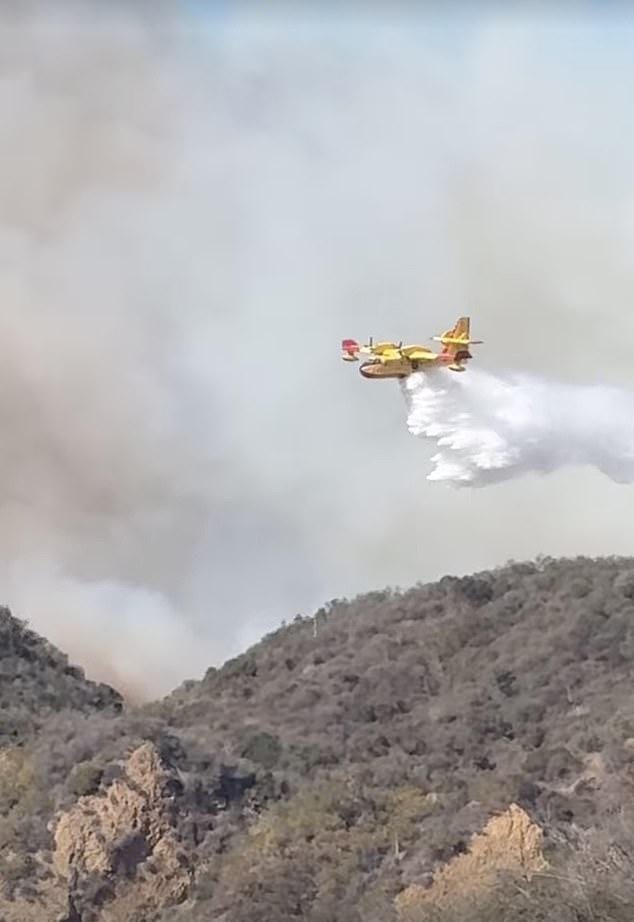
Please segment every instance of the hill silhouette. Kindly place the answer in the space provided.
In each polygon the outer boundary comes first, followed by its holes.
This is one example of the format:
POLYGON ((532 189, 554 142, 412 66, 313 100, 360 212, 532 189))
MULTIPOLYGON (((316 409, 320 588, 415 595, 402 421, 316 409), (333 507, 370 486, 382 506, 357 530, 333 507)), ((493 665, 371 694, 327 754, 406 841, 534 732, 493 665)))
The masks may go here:
POLYGON ((23 622, 13 617, 7 608, 0 608, 0 747, 14 741, 22 741, 34 732, 52 714, 67 711, 85 714, 101 712, 118 713, 122 707, 122 697, 109 686, 88 681, 82 669, 69 663, 66 656, 34 632, 23 622))
POLYGON ((634 779, 634 715, 630 690, 634 661, 634 558, 536 560, 399 591, 389 589, 327 604, 312 617, 297 617, 243 654, 148 706, 124 709, 114 691, 88 682, 63 656, 3 611, 1 625, 13 645, 3 658, 5 729, 0 757, 0 917, 7 920, 76 919, 267 922, 302 918, 314 922, 518 919, 623 922, 634 913, 632 794, 634 779))

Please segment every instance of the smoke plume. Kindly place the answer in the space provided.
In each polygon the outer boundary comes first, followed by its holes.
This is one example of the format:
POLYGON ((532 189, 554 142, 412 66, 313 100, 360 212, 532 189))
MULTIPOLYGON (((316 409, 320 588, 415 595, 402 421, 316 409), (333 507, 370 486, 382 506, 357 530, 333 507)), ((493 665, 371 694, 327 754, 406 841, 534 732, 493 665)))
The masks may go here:
POLYGON ((440 371, 413 374, 401 384, 408 408, 407 427, 412 434, 435 443, 439 451, 431 458, 433 469, 427 479, 462 486, 480 487, 533 473, 546 474, 568 465, 585 465, 594 467, 618 483, 634 482, 634 394, 613 387, 569 385, 521 375, 497 376, 474 368, 461 375, 440 371))
MULTIPOLYGON (((631 375, 634 197, 630 90, 634 77, 630 41, 576 25, 511 22, 493 6, 472 14, 459 3, 446 18, 435 5, 396 4, 375 15, 366 4, 279 4, 28 1, 0 4, 0 574, 0 599, 97 677, 152 696, 230 656, 298 612, 309 613, 329 598, 496 564, 507 555, 631 551, 627 495, 590 471, 574 490, 552 478, 463 494, 421 488, 419 447, 404 431, 398 388, 371 385, 338 359, 343 336, 421 340, 467 312, 485 344, 477 360, 569 379, 592 373, 616 386, 631 375), (588 342, 602 339, 609 361, 588 367, 588 342), (517 530, 517 508, 536 513, 517 530), (471 527, 460 528, 467 504, 471 527)), ((458 447, 466 432, 452 423, 437 472, 481 481, 575 456, 620 477, 625 435, 604 421, 624 415, 626 400, 578 390, 579 407, 566 389, 547 388, 547 410, 538 383, 519 391, 471 370, 450 387, 486 391, 468 410, 490 443, 458 447), (537 405, 522 443, 515 428, 528 399, 537 405), (488 406, 513 407, 510 420, 484 416, 488 406)), ((454 393, 436 398, 462 407, 454 393)))

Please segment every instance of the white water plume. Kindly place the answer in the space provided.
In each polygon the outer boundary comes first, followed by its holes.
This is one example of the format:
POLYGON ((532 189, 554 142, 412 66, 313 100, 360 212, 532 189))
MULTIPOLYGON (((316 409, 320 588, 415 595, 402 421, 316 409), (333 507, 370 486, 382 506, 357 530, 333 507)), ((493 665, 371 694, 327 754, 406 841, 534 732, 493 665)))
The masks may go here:
POLYGON ((401 384, 408 408, 407 425, 413 435, 435 442, 439 450, 432 457, 433 469, 427 479, 459 486, 483 486, 532 473, 548 473, 567 465, 591 465, 618 483, 634 482, 634 394, 618 388, 596 385, 568 385, 523 375, 498 376, 470 368, 466 374, 457 375, 442 371, 413 374, 401 384))

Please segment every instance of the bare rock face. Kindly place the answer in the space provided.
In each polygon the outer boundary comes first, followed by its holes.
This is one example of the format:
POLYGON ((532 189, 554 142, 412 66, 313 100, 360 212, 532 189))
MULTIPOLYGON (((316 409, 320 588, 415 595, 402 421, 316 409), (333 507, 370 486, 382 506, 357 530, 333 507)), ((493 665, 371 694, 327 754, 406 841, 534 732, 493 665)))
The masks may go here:
POLYGON ((396 906, 399 918, 413 921, 420 918, 424 910, 433 908, 446 909, 459 902, 476 901, 494 886, 499 873, 508 873, 520 879, 527 880, 547 867, 542 850, 543 832, 518 805, 512 804, 506 811, 490 820, 482 832, 474 837, 468 852, 453 859, 437 873, 431 886, 426 888, 414 884, 401 892, 396 899, 396 906))
POLYGON ((105 793, 82 797, 70 810, 59 817, 55 833, 54 868, 72 895, 75 912, 81 920, 96 919, 115 922, 120 920, 149 922, 153 912, 185 898, 190 881, 190 872, 178 842, 174 828, 174 797, 181 787, 176 775, 165 767, 154 745, 148 742, 133 752, 126 763, 124 776, 112 783, 105 793))

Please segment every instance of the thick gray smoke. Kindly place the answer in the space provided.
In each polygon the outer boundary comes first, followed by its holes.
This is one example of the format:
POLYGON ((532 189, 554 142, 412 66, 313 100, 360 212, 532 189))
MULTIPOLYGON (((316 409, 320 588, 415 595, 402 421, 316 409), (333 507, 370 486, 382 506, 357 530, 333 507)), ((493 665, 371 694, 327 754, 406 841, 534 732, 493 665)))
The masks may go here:
POLYGON ((453 375, 446 371, 413 374, 405 380, 402 387, 408 408, 407 426, 411 433, 435 443, 439 451, 431 458, 433 469, 427 479, 459 486, 486 486, 531 473, 545 474, 570 465, 586 465, 594 467, 618 483, 634 483, 634 394, 614 387, 567 385, 519 375, 503 377, 472 369, 467 374, 453 375))
POLYGON ((134 693, 155 694, 237 652, 273 626, 328 599, 391 583, 401 585, 536 553, 625 552, 632 512, 604 479, 576 481, 512 479, 496 491, 421 490, 419 446, 403 432, 399 389, 366 382, 338 359, 343 336, 421 340, 468 312, 484 341, 478 368, 518 367, 572 382, 588 372, 617 386, 631 374, 633 182, 629 120, 633 62, 628 43, 579 31, 571 43, 566 25, 499 21, 493 6, 478 18, 404 16, 336 15, 315 4, 310 16, 234 14, 224 3, 26 3, 0 5, 0 429, 0 597, 98 677, 111 679, 134 693), (610 330, 605 360, 587 353, 610 330))
MULTIPOLYGON (((200 390, 189 394, 190 375, 184 364, 189 311, 173 294, 183 269, 178 215, 174 214, 179 131, 188 130, 178 102, 190 90, 178 59, 178 37, 166 40, 143 17, 98 14, 98 7, 26 5, 11 12, 2 7, 0 49, 3 168, 0 172, 0 241, 3 263, 0 281, 0 424, 2 428, 0 531, 3 599, 87 667, 91 675, 117 681, 132 692, 164 690, 183 676, 183 664, 199 672, 212 658, 212 644, 201 650, 182 614, 190 559, 215 508, 209 484, 222 482, 222 463, 199 408, 200 390)), ((213 412, 214 395, 207 395, 207 412, 213 412)))

